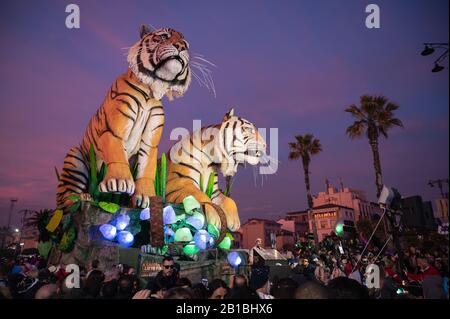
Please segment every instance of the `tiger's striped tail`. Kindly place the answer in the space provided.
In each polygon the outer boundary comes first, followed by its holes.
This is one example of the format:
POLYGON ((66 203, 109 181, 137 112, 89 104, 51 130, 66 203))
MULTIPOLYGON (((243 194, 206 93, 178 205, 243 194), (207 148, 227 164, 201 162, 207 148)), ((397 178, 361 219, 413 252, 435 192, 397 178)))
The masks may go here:
POLYGON ((88 191, 89 179, 89 164, 79 147, 72 147, 64 159, 64 165, 59 180, 56 197, 57 207, 65 211, 69 208, 73 201, 67 198, 71 195, 78 195, 88 191))

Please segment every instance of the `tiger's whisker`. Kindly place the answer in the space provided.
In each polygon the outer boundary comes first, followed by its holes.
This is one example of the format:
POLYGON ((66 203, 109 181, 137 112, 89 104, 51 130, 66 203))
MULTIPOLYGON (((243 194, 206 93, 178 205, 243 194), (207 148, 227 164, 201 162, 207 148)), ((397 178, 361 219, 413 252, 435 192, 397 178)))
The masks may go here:
POLYGON ((217 65, 202 57, 196 56, 194 56, 194 58, 202 61, 205 62, 210 65, 214 67, 217 67, 217 65))
POLYGON ((193 67, 196 67, 201 73, 203 77, 205 85, 206 84, 207 84, 206 87, 213 92, 214 96, 216 97, 215 91, 214 84, 212 80, 211 76, 208 72, 203 69, 198 67, 199 66, 193 65, 193 67))

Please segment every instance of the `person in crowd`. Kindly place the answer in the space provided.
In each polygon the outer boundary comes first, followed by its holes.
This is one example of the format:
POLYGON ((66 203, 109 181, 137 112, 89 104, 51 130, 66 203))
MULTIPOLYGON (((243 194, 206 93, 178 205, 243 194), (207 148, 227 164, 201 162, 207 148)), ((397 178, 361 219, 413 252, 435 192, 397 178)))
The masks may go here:
POLYGON ((103 283, 101 290, 101 298, 104 299, 115 299, 117 295, 118 289, 118 280, 114 279, 103 283))
POLYGON ((260 299, 256 291, 251 288, 247 286, 234 286, 236 287, 231 288, 228 293, 225 297, 225 299, 241 299, 256 300, 260 299))
POLYGON ((265 268, 257 268, 252 271, 252 274, 250 280, 250 287, 255 290, 258 295, 260 299, 274 299, 274 298, 270 293, 271 287, 271 283, 269 279, 269 271, 265 268))
POLYGON ((36 293, 34 299, 57 299, 58 295, 57 293, 58 289, 58 286, 55 284, 49 284, 42 286, 36 293))
POLYGON ((96 259, 92 261, 90 267, 89 271, 86 274, 86 278, 88 278, 91 273, 95 270, 99 270, 99 260, 96 259))
POLYGON ((117 299, 131 299, 134 294, 136 293, 135 280, 134 276, 128 275, 122 275, 118 281, 118 286, 117 299))
POLYGON ((255 242, 255 244, 249 251, 249 264, 252 265, 253 265, 255 261, 254 259, 255 255, 259 254, 254 250, 259 249, 263 249, 262 244, 262 240, 261 238, 257 238, 255 242))
POLYGON ((230 288, 230 289, 232 288, 247 287, 248 285, 248 281, 246 276, 241 274, 236 274, 238 275, 232 275, 231 278, 230 283, 231 281, 230 288))
POLYGON ((418 281, 422 283, 423 295, 424 299, 445 299, 446 297, 445 291, 443 285, 444 283, 441 275, 437 269, 434 266, 430 265, 429 259, 426 255, 422 255, 417 258, 417 264, 421 270, 417 275, 409 273, 405 273, 409 279, 418 281))
POLYGON ((171 288, 175 287, 171 281, 171 278, 168 276, 157 276, 155 279, 154 283, 152 286, 151 294, 149 298, 152 299, 163 299, 164 297, 165 292, 171 288))
POLYGON ((220 279, 216 279, 212 281, 211 282, 207 287, 208 295, 208 299, 224 299, 228 292, 228 287, 224 281, 220 279))
POLYGON ((176 287, 187 288, 191 288, 192 286, 192 285, 191 281, 187 278, 185 277, 181 277, 183 278, 179 278, 176 284, 176 287))
POLYGON ((311 281, 309 281, 299 286, 295 291, 294 295, 294 299, 329 299, 330 297, 330 292, 324 286, 317 282, 311 281))
POLYGON ((96 298, 99 296, 104 279, 104 274, 99 270, 94 269, 91 273, 90 273, 86 280, 84 287, 84 294, 85 292, 87 298, 96 298))
POLYGON ((379 269, 379 281, 380 287, 376 289, 376 287, 369 289, 369 293, 372 299, 397 299, 398 295, 397 292, 400 286, 396 283, 392 277, 386 275, 386 271, 385 273, 384 267, 380 266, 379 269))
POLYGON ((329 282, 327 287, 330 291, 331 295, 333 299, 369 299, 369 293, 367 288, 356 281, 352 279, 344 277, 340 277, 335 279, 334 279, 329 282))
POLYGON ((105 283, 111 281, 118 281, 121 275, 120 270, 118 267, 112 267, 111 269, 107 269, 104 273, 105 277, 104 281, 105 283))
POLYGON ((208 291, 204 284, 202 283, 199 283, 192 285, 193 299, 207 299, 208 297, 208 291))
POLYGON ((179 287, 175 287, 168 289, 164 294, 164 299, 194 299, 194 295, 191 289, 187 288, 179 287))
POLYGON ((297 282, 290 278, 282 278, 274 283, 273 288, 272 286, 271 294, 274 298, 275 299, 293 299, 295 293, 298 286, 297 282))
POLYGON ((162 262, 162 269, 156 276, 153 280, 149 280, 149 281, 146 288, 147 290, 154 291, 154 287, 153 286, 158 279, 159 281, 159 277, 164 277, 166 283, 167 289, 169 289, 176 286, 177 281, 179 276, 179 272, 176 270, 176 266, 173 257, 169 256, 165 256, 162 262))
POLYGON ((327 284, 328 280, 327 275, 326 277, 324 262, 316 257, 313 261, 314 261, 316 266, 315 265, 314 274, 316 280, 323 284, 327 284))
POLYGON ((136 268, 132 267, 131 266, 128 270, 127 274, 130 275, 136 275, 137 271, 136 273, 136 268))

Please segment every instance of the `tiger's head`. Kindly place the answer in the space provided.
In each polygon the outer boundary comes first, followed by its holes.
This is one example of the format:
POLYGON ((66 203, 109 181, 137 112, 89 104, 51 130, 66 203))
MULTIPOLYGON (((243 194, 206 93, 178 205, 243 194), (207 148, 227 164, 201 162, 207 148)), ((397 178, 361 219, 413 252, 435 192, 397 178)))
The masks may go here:
POLYGON ((259 164, 266 151, 266 142, 263 137, 259 134, 258 130, 254 124, 245 119, 234 115, 234 109, 232 108, 229 112, 225 114, 220 127, 220 147, 225 158, 221 164, 221 171, 224 176, 233 176, 237 171, 238 165, 246 164, 255 165, 259 164))
POLYGON ((191 73, 189 61, 189 44, 184 38, 182 34, 170 28, 163 28, 151 31, 148 26, 142 26, 140 34, 141 39, 129 49, 127 60, 130 68, 136 77, 142 82, 150 86, 154 97, 159 100, 166 94, 171 100, 172 94, 182 96, 187 89, 191 81, 191 73))

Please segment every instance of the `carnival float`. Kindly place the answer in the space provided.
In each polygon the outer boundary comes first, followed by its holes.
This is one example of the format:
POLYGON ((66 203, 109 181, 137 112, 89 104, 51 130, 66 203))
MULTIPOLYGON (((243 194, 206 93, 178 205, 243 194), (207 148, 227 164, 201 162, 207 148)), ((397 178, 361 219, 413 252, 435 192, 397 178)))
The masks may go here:
POLYGON ((180 140, 166 153, 158 151, 164 123, 163 97, 181 97, 188 89, 193 72, 188 42, 181 33, 169 28, 155 30, 142 26, 139 40, 128 50, 129 69, 114 81, 102 104, 90 121, 80 145, 71 149, 65 158, 62 170, 55 169, 58 181, 56 210, 42 214, 37 221, 40 237, 39 252, 53 264, 72 263, 86 265, 96 258, 105 267, 126 263, 136 267, 142 276, 150 276, 159 270, 158 265, 165 254, 175 256, 185 271, 190 269, 201 277, 208 276, 207 272, 217 272, 219 262, 235 267, 245 264, 246 256, 242 251, 233 250, 233 233, 239 229, 240 223, 236 203, 230 198, 231 182, 222 190, 219 186, 218 173, 222 174, 227 182, 235 175, 239 166, 246 163, 256 165, 265 153, 266 144, 253 123, 235 115, 233 109, 226 113, 222 121, 204 128, 180 140))

